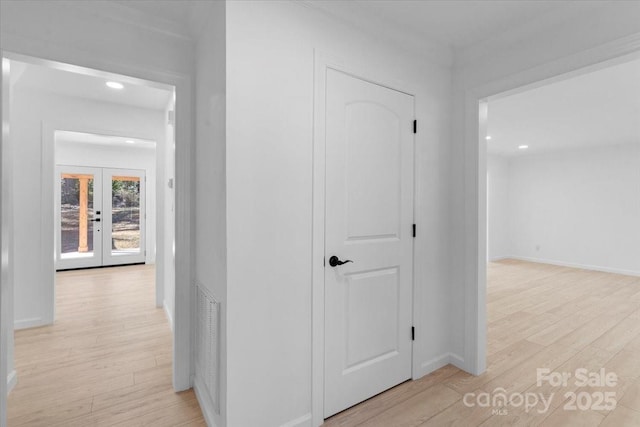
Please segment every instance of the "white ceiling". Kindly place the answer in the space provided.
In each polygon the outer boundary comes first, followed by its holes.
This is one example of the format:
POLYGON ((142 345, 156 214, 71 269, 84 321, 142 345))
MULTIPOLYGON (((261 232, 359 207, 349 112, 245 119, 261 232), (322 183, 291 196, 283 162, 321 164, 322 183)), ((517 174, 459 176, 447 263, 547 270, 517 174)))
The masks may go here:
MULTIPOLYGON (((12 77, 12 82, 19 87, 25 87, 62 95, 143 108, 159 110, 164 110, 174 94, 168 90, 129 83, 127 78, 123 78, 125 87, 121 90, 110 89, 105 85, 107 78, 97 77, 35 65, 12 61, 12 77)), ((116 77, 108 80, 118 80, 116 77)))
POLYGON ((195 2, 192 0, 165 0, 161 1, 139 0, 111 0, 120 5, 135 9, 143 13, 155 16, 159 18, 171 21, 185 25, 189 25, 190 13, 190 9, 195 2))
POLYGON ((531 154, 584 147, 634 143, 640 143, 640 59, 584 74, 489 102, 488 113, 488 134, 492 137, 487 143, 489 153, 507 156, 531 154), (529 145, 528 150, 519 150, 518 145, 529 145))
MULTIPOLYGON (((370 0, 296 0, 302 3, 321 9, 352 24, 387 33, 402 33, 424 42, 428 39, 456 49, 462 49, 485 40, 507 30, 515 28, 552 14, 568 9, 573 12, 583 9, 603 6, 614 7, 615 2, 604 0, 581 1, 569 0, 370 0)), ((198 35, 194 29, 206 13, 206 5, 216 0, 166 0, 160 1, 138 0, 112 0, 113 4, 134 11, 140 18, 153 17, 160 22, 164 21, 182 29, 182 33, 193 38, 198 35)))
POLYGON ((439 0, 427 1, 393 0, 366 1, 362 0, 344 1, 316 0, 312 2, 325 9, 342 16, 358 20, 369 19, 372 14, 378 19, 382 18, 389 24, 412 32, 423 37, 430 38, 458 49, 463 48, 504 31, 535 19, 543 15, 576 3, 571 1, 530 1, 526 0, 516 1, 473 1, 439 0))
POLYGON ((103 135, 70 131, 55 131, 55 139, 56 143, 75 143, 115 146, 130 148, 155 148, 156 143, 153 141, 137 138, 118 136, 103 135))

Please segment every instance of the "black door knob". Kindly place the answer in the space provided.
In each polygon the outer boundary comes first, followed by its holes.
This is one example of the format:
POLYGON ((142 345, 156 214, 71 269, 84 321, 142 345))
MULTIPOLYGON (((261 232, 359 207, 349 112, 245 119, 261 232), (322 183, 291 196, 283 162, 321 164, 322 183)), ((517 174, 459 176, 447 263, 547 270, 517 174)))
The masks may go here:
POLYGON ((341 261, 337 256, 333 255, 335 256, 331 256, 329 260, 329 263, 331 267, 334 267, 345 264, 350 262, 353 263, 353 262, 354 261, 350 260, 341 261))

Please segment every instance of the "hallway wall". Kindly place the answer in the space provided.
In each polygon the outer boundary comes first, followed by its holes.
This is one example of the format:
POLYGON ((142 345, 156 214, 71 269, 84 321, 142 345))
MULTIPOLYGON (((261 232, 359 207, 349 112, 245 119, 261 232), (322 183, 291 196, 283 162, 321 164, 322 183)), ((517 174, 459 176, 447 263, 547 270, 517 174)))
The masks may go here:
POLYGON ((415 277, 414 318, 416 329, 414 375, 418 377, 451 361, 448 344, 449 244, 448 180, 450 115, 450 52, 443 45, 435 56, 409 51, 376 32, 358 29, 312 7, 291 2, 227 2, 227 143, 226 147, 227 189, 227 385, 227 425, 232 426, 311 426, 312 306, 312 262, 322 263, 322 259, 312 259, 312 201, 314 78, 314 51, 353 67, 363 66, 368 72, 391 85, 395 83, 414 90, 418 125, 415 147, 416 177, 415 217, 419 231, 415 243, 415 277))
MULTIPOLYGON (((164 140, 164 115, 162 111, 142 109, 75 98, 66 97, 28 88, 21 88, 18 82, 15 88, 12 116, 12 136, 14 144, 13 163, 17 165, 39 165, 42 160, 42 123, 57 124, 69 130, 99 129, 155 140, 162 144, 164 140)), ((14 195, 15 265, 14 275, 15 291, 15 327, 19 329, 51 323, 51 304, 44 297, 46 287, 53 286, 53 259, 42 259, 41 245, 42 225, 42 211, 49 210, 53 215, 53 207, 42 206, 42 180, 41 171, 32 168, 28 174, 23 168, 14 168, 14 182, 18 185, 14 195)))

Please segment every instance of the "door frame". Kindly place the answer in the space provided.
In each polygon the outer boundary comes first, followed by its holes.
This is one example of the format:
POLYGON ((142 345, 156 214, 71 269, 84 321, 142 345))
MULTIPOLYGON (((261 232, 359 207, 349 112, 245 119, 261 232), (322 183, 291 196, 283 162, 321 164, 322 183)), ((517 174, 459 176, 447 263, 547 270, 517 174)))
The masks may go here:
MULTIPOLYGON (((311 331, 312 335, 311 374, 311 421, 313 426, 321 426, 324 421, 324 340, 325 334, 324 323, 325 319, 324 312, 325 294, 324 290, 325 224, 325 178, 326 174, 325 135, 326 73, 329 68, 380 86, 410 95, 414 100, 414 119, 416 114, 416 90, 393 76, 380 71, 374 64, 358 63, 351 59, 346 61, 334 55, 327 54, 318 50, 314 50, 313 140, 312 159, 312 255, 311 259, 312 275, 311 281, 312 289, 312 308, 311 331)), ((415 293, 415 239, 413 242, 411 295, 412 317, 414 325, 416 320, 415 293)), ((414 183, 413 198, 413 216, 415 222, 416 212, 416 195, 415 134, 412 145, 414 162, 413 179, 414 183)), ((412 343, 412 361, 411 365, 412 379, 416 376, 415 364, 417 347, 412 343)))
MULTIPOLYGON (((192 236, 193 198, 191 190, 193 179, 194 148, 193 133, 193 79, 189 74, 170 72, 157 68, 127 66, 117 61, 99 57, 90 57, 85 64, 73 64, 66 62, 63 54, 58 61, 55 53, 49 52, 49 59, 4 50, 0 50, 0 57, 58 69, 105 77, 117 75, 120 80, 126 83, 141 84, 162 88, 169 88, 175 90, 175 170, 174 174, 175 214, 174 226, 175 232, 175 304, 173 324, 173 386, 175 391, 182 391, 191 388, 191 375, 193 371, 191 338, 192 270, 192 236)), ((41 164, 43 173, 48 170, 48 176, 52 176, 53 160, 50 165, 45 163, 41 164)), ((52 246, 46 249, 45 260, 54 260, 50 255, 52 246)), ((45 128, 52 131, 51 124, 43 124, 43 139, 46 135, 45 128)), ((3 108, 2 113, 3 124, 10 113, 3 108)), ((3 131, 3 144, 10 143, 9 138, 3 131)), ((5 325, 6 309, 0 313, 5 325)), ((52 206, 51 202, 42 206, 52 206)), ((54 133, 48 132, 52 139, 54 133)), ((48 215, 51 222, 53 215, 48 215)), ((41 245, 44 252, 46 245, 41 245)))
POLYGON ((12 249, 13 243, 13 229, 12 216, 10 207, 13 203, 13 197, 11 189, 13 185, 12 175, 10 172, 11 164, 6 157, 11 153, 9 109, 10 101, 10 62, 0 55, 2 62, 0 81, 1 88, 0 93, 0 120, 1 124, 0 167, 0 214, 0 427, 6 427, 7 397, 9 386, 7 382, 9 365, 9 359, 14 356, 9 354, 9 347, 13 348, 13 253, 12 249))
POLYGON ((461 138, 464 143, 465 163, 464 178, 465 182, 464 267, 464 365, 465 370, 475 375, 480 375, 486 370, 487 324, 486 290, 487 282, 487 208, 486 143, 487 102, 492 99, 496 99, 599 69, 640 58, 640 33, 638 33, 542 64, 528 70, 508 75, 490 83, 470 88, 464 92, 462 111, 463 117, 461 138))

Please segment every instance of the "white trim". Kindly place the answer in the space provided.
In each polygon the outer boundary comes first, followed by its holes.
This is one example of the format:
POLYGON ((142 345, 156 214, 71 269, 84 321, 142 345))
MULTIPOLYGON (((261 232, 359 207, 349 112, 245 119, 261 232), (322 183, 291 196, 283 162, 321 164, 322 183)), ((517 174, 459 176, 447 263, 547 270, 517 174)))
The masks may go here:
POLYGON ((215 418, 216 411, 213 405, 212 400, 206 390, 206 387, 203 386, 200 379, 194 376, 192 380, 193 384, 194 391, 199 404, 208 427, 216 427, 215 418))
POLYGON ((464 365, 465 367, 465 363, 464 358, 454 353, 449 353, 449 359, 450 357, 449 363, 456 367, 462 370, 464 365))
POLYGON ((464 121, 465 179, 465 232, 464 257, 465 261, 464 292, 465 297, 464 362, 462 369, 476 375, 480 374, 486 370, 486 349, 487 345, 486 332, 487 317, 486 312, 486 185, 486 144, 484 130, 485 123, 478 110, 488 98, 497 97, 535 87, 609 65, 615 64, 640 57, 640 33, 637 33, 516 73, 512 74, 489 83, 467 90, 464 96, 464 121))
MULTIPOLYGON (((335 69, 375 84, 414 96, 414 116, 416 112, 416 101, 418 90, 411 85, 364 63, 356 63, 352 60, 347 64, 336 56, 326 54, 315 49, 314 54, 314 89, 313 112, 312 186, 312 255, 311 259, 312 271, 312 337, 311 408, 312 426, 321 426, 324 420, 324 270, 325 249, 324 245, 325 221, 325 133, 326 73, 328 69, 335 69)), ((412 314, 413 324, 416 325, 415 288, 416 278, 414 273, 412 284, 412 314)), ((416 206, 415 163, 414 164, 414 219, 416 206)), ((412 360, 416 361, 417 346, 412 344, 412 360)), ((412 365, 412 378, 417 378, 415 361, 412 365)), ((412 262, 415 267, 415 243, 414 241, 412 262)), ((414 137, 414 158, 415 156, 415 135, 414 137)))
POLYGON ((416 377, 417 378, 427 375, 449 364, 451 364, 459 368, 464 365, 463 359, 459 356, 455 354, 451 353, 446 353, 432 359, 425 361, 421 363, 416 377))
POLYGON ((325 183, 325 128, 317 124, 325 122, 325 96, 326 82, 325 77, 327 60, 316 51, 314 58, 314 105, 313 140, 312 219, 312 315, 312 385, 311 402, 313 426, 321 426, 324 421, 324 301, 324 232, 325 214, 324 207, 325 199, 324 195, 325 183))
POLYGON ((14 322, 14 330, 19 330, 38 327, 45 326, 50 324, 42 318, 38 317, 36 318, 32 318, 16 320, 14 322))
POLYGON ((173 317, 167 304, 166 299, 163 303, 163 308, 169 324, 169 326, 172 332, 174 330, 174 326, 173 317))
POLYGON ((507 259, 512 259, 536 263, 546 264, 586 270, 597 271, 617 274, 640 277, 640 271, 622 269, 614 268, 592 265, 568 262, 558 261, 531 257, 513 256, 509 257, 504 257, 507 259))
POLYGON ((7 380, 7 394, 11 393, 11 392, 15 387, 17 385, 18 379, 17 372, 14 368, 8 375, 7 380))
POLYGON ((505 255, 503 256, 498 256, 490 258, 489 257, 489 262, 495 262, 512 258, 511 256, 505 255))
POLYGON ((96 8, 100 8, 100 15, 121 24, 138 28, 150 33, 155 33, 182 40, 188 42, 192 42, 194 38, 186 23, 181 23, 158 16, 147 13, 127 5, 127 1, 123 4, 110 2, 78 2, 72 7, 82 7, 86 9, 88 13, 96 13, 96 8))
POLYGON ((311 427, 312 425, 312 415, 311 413, 307 413, 297 418, 287 422, 281 425, 280 427, 311 427))
MULTIPOLYGON (((7 158, 10 146, 10 119, 9 115, 10 95, 10 62, 4 58, 4 51, 0 50, 2 62, 0 84, 1 82, 0 116, 1 132, 0 159, 0 301, 0 378, 7 378, 9 361, 8 348, 11 344, 12 331, 10 326, 13 322, 13 289, 11 264, 13 255, 12 244, 12 217, 11 213, 12 199, 12 193, 5 190, 11 187, 12 181, 10 171, 11 163, 7 158)), ((0 383, 0 427, 6 427, 7 423, 6 415, 7 403, 7 384, 3 379, 0 383)))

